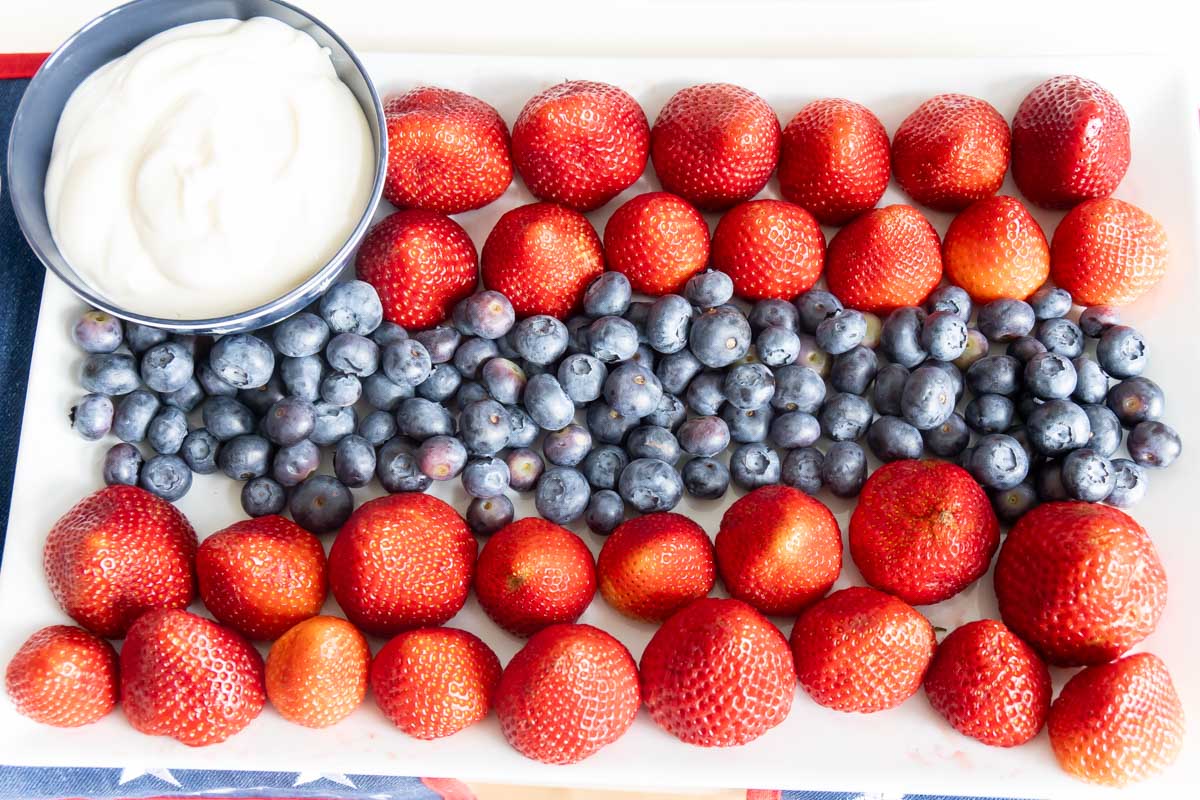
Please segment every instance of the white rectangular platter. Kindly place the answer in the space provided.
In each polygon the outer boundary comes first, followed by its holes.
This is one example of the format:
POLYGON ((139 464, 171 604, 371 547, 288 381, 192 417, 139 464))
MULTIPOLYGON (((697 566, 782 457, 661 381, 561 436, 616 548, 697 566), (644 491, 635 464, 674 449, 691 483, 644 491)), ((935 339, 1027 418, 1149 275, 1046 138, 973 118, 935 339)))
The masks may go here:
MULTIPOLYGON (((563 79, 589 78, 621 85, 640 99, 651 122, 665 99, 682 86, 709 81, 741 83, 766 97, 785 123, 805 102, 830 95, 850 98, 870 106, 891 133, 915 105, 937 92, 963 92, 987 99, 1010 119, 1024 93, 1047 76, 1069 71, 1097 80, 1116 94, 1128 111, 1133 131, 1133 163, 1117 195, 1144 207, 1163 221, 1171 239, 1174 261, 1167 279, 1125 315, 1145 333, 1154 351, 1149 373, 1168 395, 1168 418, 1186 441, 1183 458, 1168 472, 1153 473, 1148 499, 1133 512, 1155 539, 1170 578, 1170 600, 1159 628, 1142 646, 1163 656, 1174 676, 1194 730, 1200 725, 1200 643, 1195 620, 1200 611, 1200 547, 1194 506, 1200 475, 1200 367, 1195 336, 1200 294, 1197 269, 1197 115, 1181 79, 1163 62, 1147 59, 829 60, 584 59, 403 55, 372 55, 365 60, 383 95, 429 83, 464 90, 495 105, 510 125, 528 96, 563 79)), ((118 711, 94 726, 67 731, 38 726, 16 715, 8 699, 0 699, 0 763, 15 765, 236 769, 328 773, 448 776, 517 784, 684 788, 747 787, 1037 797, 1096 797, 1098 790, 1067 778, 1053 762, 1046 734, 1016 750, 991 749, 950 730, 919 693, 899 708, 867 717, 824 710, 799 691, 787 722, 746 747, 711 751, 685 746, 656 727, 644 710, 625 737, 577 766, 551 767, 528 761, 506 746, 494 717, 453 737, 435 742, 416 741, 392 728, 370 701, 332 729, 313 731, 286 723, 269 708, 247 730, 220 745, 199 750, 133 732, 118 711)), ((83 495, 99 487, 103 445, 82 442, 69 430, 65 414, 81 392, 74 381, 81 360, 68 339, 69 324, 81 307, 61 282, 49 277, 43 299, 26 406, 9 531, 0 580, 0 659, 6 660, 37 627, 67 621, 47 590, 41 567, 41 544, 54 520, 83 495)), ((239 519, 238 485, 219 475, 199 478, 180 505, 203 537, 239 519)), ((949 630, 973 618, 997 616, 990 575, 951 601, 921 610, 937 625, 949 630)), ((1200 739, 1193 732, 1175 769, 1123 796, 1179 796, 1200 783, 1200 739)), ((581 619, 616 634, 638 658, 654 628, 622 619, 598 597, 581 619)), ((451 624, 479 633, 506 663, 522 644, 488 621, 472 598, 451 624)), ((460 218, 479 247, 501 212, 531 199, 518 179, 499 202, 460 218)), ((733 494, 719 502, 685 502, 678 508, 714 532, 733 494)), ((590 217, 600 231, 611 209, 634 194, 658 188, 651 169, 633 188, 590 217)), ((464 511, 466 498, 455 481, 434 491, 464 511)), ((845 529, 852 504, 824 495, 845 529)), ((838 587, 862 583, 848 556, 838 587)), ((1049 237, 1061 214, 1038 213, 1049 237)), ((518 517, 535 513, 528 498, 517 500, 518 517)), ((602 540, 575 526, 595 552, 602 540)), ((356 493, 360 501, 382 491, 374 484, 356 493)), ((906 201, 893 185, 883 203, 906 201)), ((941 232, 949 215, 929 214, 941 232)), ((793 620, 777 619, 786 635, 793 620)), ((764 194, 778 196, 774 180, 764 194)))

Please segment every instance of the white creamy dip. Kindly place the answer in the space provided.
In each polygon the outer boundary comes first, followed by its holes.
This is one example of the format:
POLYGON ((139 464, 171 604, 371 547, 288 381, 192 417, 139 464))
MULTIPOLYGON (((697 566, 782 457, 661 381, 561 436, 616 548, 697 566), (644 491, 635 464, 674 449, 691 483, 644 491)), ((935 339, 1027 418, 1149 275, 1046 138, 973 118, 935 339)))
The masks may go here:
POLYGON ((222 19, 182 25, 155 36, 91 74, 71 95, 57 127, 44 195, 51 232, 64 257, 91 287, 127 310, 169 318, 192 319, 238 313, 274 299, 313 275, 343 245, 369 203, 375 163, 374 147, 365 114, 346 85, 337 78, 328 53, 310 36, 270 18, 222 19))

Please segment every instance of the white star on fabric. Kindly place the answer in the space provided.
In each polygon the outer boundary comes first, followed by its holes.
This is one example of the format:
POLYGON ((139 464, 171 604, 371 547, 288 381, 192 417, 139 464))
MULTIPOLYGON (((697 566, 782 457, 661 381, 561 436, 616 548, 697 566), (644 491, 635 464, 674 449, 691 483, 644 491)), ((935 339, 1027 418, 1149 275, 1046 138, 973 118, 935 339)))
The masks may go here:
POLYGON ((312 783, 322 779, 351 788, 357 788, 353 782, 343 773, 322 773, 305 771, 297 772, 297 778, 293 784, 293 788, 312 783))
POLYGON ((149 776, 178 788, 182 785, 172 774, 168 769, 150 769, 134 767, 127 767, 122 769, 121 774, 119 778, 118 785, 124 785, 137 779, 144 776, 149 776))

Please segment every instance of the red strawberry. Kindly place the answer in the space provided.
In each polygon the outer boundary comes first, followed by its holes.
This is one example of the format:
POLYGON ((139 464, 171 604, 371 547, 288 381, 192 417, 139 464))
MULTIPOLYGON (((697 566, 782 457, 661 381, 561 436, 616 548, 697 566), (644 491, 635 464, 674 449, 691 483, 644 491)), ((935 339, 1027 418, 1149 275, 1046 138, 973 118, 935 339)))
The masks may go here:
POLYGON ((536 203, 511 209, 500 218, 485 241, 482 253, 482 274, 484 286, 507 295, 519 317, 543 314, 564 318, 580 305, 588 283, 604 271, 604 254, 600 240, 590 222, 579 212, 551 203, 536 203))
POLYGON ((289 630, 272 645, 265 665, 265 687, 268 699, 283 718, 300 725, 315 728, 328 727, 346 717, 361 704, 366 694, 370 659, 370 649, 363 635, 346 620, 330 616, 317 616, 301 622, 289 630))
POLYGON ((1025 299, 1045 283, 1050 273, 1050 249, 1040 226, 1020 201, 1009 196, 994 196, 976 202, 961 212, 951 221, 942 245, 942 254, 947 280, 965 289, 975 303, 984 304, 1000 298, 1025 299))
POLYGON ((402 95, 389 99, 385 105, 388 142, 388 168, 384 188, 384 197, 399 208, 421 208, 448 214, 455 214, 485 206, 503 194, 512 179, 508 128, 495 109, 477 98, 455 91, 433 87, 418 87, 402 95))
POLYGON ((748 603, 764 614, 793 616, 828 592, 839 575, 842 561, 842 538, 836 519, 823 503, 796 489, 781 485, 759 487, 734 502, 725 512, 715 542, 717 564, 721 577, 731 596, 748 603))
POLYGON ((357 253, 356 268, 358 278, 371 284, 379 294, 387 320, 406 327, 420 329, 432 327, 446 319, 455 303, 472 293, 478 281, 477 257, 472 239, 457 222, 438 212, 422 210, 408 210, 392 214, 372 228, 357 253))
POLYGON ((680 197, 666 192, 640 194, 617 208, 607 222, 604 232, 604 247, 609 269, 622 273, 630 280, 633 291, 657 296, 678 292, 690 277, 703 270, 708 263, 710 247, 707 223, 697 210, 680 197))
POLYGON ((58 625, 41 629, 28 638, 11 660, 5 674, 6 690, 17 712, 39 723, 59 727, 75 727, 93 723, 106 715, 115 707, 118 697, 118 674, 117 655, 111 644, 89 632, 73 626, 58 625))
POLYGON ((145 613, 130 627, 120 655, 122 707, 130 724, 142 734, 169 736, 191 747, 219 743, 242 730, 259 715, 265 703, 263 663, 257 651, 235 631, 183 610, 158 610, 145 613))
POLYGON ((667 619, 647 644, 640 663, 644 700, 654 722, 686 743, 707 747, 723 747, 747 744, 781 723, 790 711, 795 689, 795 673, 786 640, 770 622, 750 606, 736 599, 707 598, 695 601, 667 619))
POLYGON ((713 546, 703 528, 684 515, 664 512, 644 515, 622 523, 604 542, 597 563, 599 589, 606 601, 621 613, 631 618, 651 622, 660 622, 687 604, 708 594, 715 583, 713 546))
POLYGON ((474 585, 481 607, 496 624, 517 636, 527 637, 552 624, 574 622, 590 604, 596 589, 596 573, 592 555, 578 535, 549 521, 536 517, 527 517, 509 524, 492 536, 484 545, 477 564, 474 585))
POLYGON ((816 219, 801 207, 785 201, 767 199, 743 203, 728 211, 718 223, 712 240, 712 266, 730 275, 737 295, 752 300, 772 298, 790 300, 813 286, 821 274, 825 252, 824 236, 816 219))
POLYGON ((942 94, 925 101, 901 123, 892 140, 892 165, 898 184, 918 203, 941 211, 957 211, 980 199, 993 195, 999 190, 1009 166, 1010 134, 1007 122, 994 107, 982 100, 962 94, 942 94))
POLYGON ((104 488, 82 499, 52 526, 44 547, 44 568, 50 588, 63 610, 86 629, 106 638, 120 638, 141 613, 154 608, 185 608, 195 595, 193 572, 197 541, 195 532, 183 514, 172 505, 142 489, 122 484, 104 488))
POLYGON ((883 315, 900 306, 920 305, 942 278, 942 263, 938 235, 922 214, 910 205, 892 205, 871 210, 856 218, 840 230, 829 243, 826 259, 826 280, 830 291, 849 307, 883 315))
POLYGON ((604 83, 577 80, 561 83, 540 92, 525 104, 513 127, 512 154, 517 170, 535 197, 588 212, 603 205, 636 181, 645 169, 649 151, 650 130, 644 112, 633 97, 618 87, 604 83))
POLYGON ((1068 212, 1055 230, 1050 251, 1051 274, 1056 284, 1072 293, 1075 302, 1082 305, 1114 304, 1122 305, 1134 302, 1164 277, 1169 261, 1169 250, 1165 231, 1155 218, 1130 203, 1111 198, 1085 201, 1068 212))
POLYGON ((1035 736, 1043 726, 1050 708, 1051 686, 1049 671, 1034 651, 999 621, 979 620, 964 625, 949 634, 938 647, 924 679, 926 695, 932 707, 961 733, 991 746, 1010 747, 1022 744, 1035 736))
POLYGON ((300 621, 319 614, 324 603, 327 589, 325 553, 319 539, 293 522, 276 514, 240 521, 206 538, 197 551, 196 565, 199 593, 205 605, 216 619, 252 639, 276 639, 300 621))
POLYGON ((1057 502, 1040 505, 1021 517, 1006 537, 995 565, 994 582, 1002 620, 1020 637, 1031 644, 1051 665, 1072 666, 1103 663, 1118 657, 1153 631, 1164 608, 1167 590, 1166 576, 1153 543, 1139 523, 1117 508, 1083 502, 1057 502))
POLYGON ((1050 78, 1037 86, 1024 98, 1013 119, 1012 132, 1013 177, 1019 189, 1034 204, 1049 208, 1068 208, 1084 200, 1110 196, 1124 177, 1130 161, 1129 123, 1124 110, 1114 96, 1095 82, 1074 76, 1064 75, 1050 78))
POLYGON ((852 558, 868 584, 914 605, 936 604, 957 594, 985 573, 999 545, 999 524, 987 495, 965 469, 947 462, 930 460, 903 460, 887 463, 871 474, 864 487, 850 520, 849 543, 852 558))
POLYGON ((380 650, 371 668, 371 687, 381 711, 403 732, 416 738, 428 740, 449 736, 487 717, 501 672, 500 662, 494 652, 474 634, 454 628, 425 628, 400 633, 380 650))
POLYGON ((936 646, 934 629, 925 618, 902 600, 870 588, 852 587, 835 592, 804 611, 796 622, 791 635, 791 643, 799 683, 818 704, 841 711, 874 712, 894 707, 913 695, 919 688, 936 646))
POLYGON ((418 493, 401 493, 370 500, 356 509, 337 535, 329 554, 329 580, 331 591, 349 620, 368 634, 388 637, 407 629, 442 624, 455 615, 465 603, 473 575, 477 546, 463 518, 450 506, 438 498, 418 493))
POLYGON ((876 116, 864 106, 844 99, 819 99, 804 106, 783 130, 778 172, 781 192, 784 198, 805 208, 823 225, 841 225, 876 204, 886 190, 890 175, 890 148, 886 131, 876 116))
POLYGON ((552 764, 569 764, 581 761, 619 738, 631 726, 641 702, 637 666, 625 646, 605 632, 585 624, 557 624, 536 633, 505 667, 496 690, 495 704, 503 735, 512 747, 530 759, 552 764))
POLYGON ((781 133, 778 119, 766 101, 749 90, 731 84, 711 83, 688 87, 674 94, 662 108, 651 131, 651 159, 664 190, 679 195, 703 210, 722 210, 752 197, 765 186, 779 159, 781 133))
POLYGON ((1185 732, 1183 709, 1170 675, 1160 658, 1148 653, 1138 653, 1110 663, 1088 667, 1075 675, 1068 681, 1051 707, 1047 725, 1052 748, 1060 766, 1074 777, 1092 783, 1119 786, 1142 780, 1160 772, 1175 761, 1182 747, 1185 732))

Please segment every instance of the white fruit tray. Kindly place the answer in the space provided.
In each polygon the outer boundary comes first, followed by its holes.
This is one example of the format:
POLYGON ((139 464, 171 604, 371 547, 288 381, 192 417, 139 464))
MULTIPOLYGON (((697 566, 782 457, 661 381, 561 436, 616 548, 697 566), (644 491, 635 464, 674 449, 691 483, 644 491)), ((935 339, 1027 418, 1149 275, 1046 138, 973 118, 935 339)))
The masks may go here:
MULTIPOLYGON (((1200 299, 1197 268, 1197 117, 1180 77, 1158 60, 1115 58, 944 60, 841 60, 583 59, 405 55, 373 55, 364 59, 384 95, 428 83, 464 90, 495 105, 510 125, 528 96, 563 79, 589 78, 621 85, 640 100, 651 122, 666 98, 682 86, 709 81, 737 82, 765 96, 785 123, 806 101, 825 96, 849 97, 870 107, 891 132, 918 103, 937 92, 965 92, 988 100, 1010 119, 1025 92, 1051 74, 1076 73, 1096 80, 1114 92, 1129 112, 1133 141, 1133 163, 1117 194, 1160 218, 1170 236, 1174 262, 1167 278, 1125 315, 1145 333, 1153 352, 1149 373, 1168 393, 1168 419, 1184 436, 1185 454, 1170 471, 1152 474, 1149 496, 1133 513, 1154 538, 1170 578, 1170 599, 1158 630, 1142 646, 1166 659, 1195 731, 1200 725, 1200 640, 1194 620, 1200 611, 1200 546, 1194 505, 1200 477, 1200 415, 1193 410, 1200 393, 1200 370, 1194 336, 1200 299)), ((118 711, 92 727, 66 731, 39 726, 17 715, 7 698, 0 699, 0 762, 8 765, 233 769, 339 774, 434 775, 517 784, 683 788, 750 787, 1033 797, 1097 797, 1098 790, 1070 779, 1056 767, 1045 733, 1023 747, 1007 750, 987 747, 956 733, 933 712, 920 692, 897 709, 864 717, 820 708, 799 690, 787 722, 745 747, 711 751, 684 745, 655 726, 643 710, 625 737, 577 766, 549 767, 524 759, 505 744, 494 717, 453 737, 429 743, 406 737, 388 723, 370 701, 333 729, 310 730, 287 723, 269 708, 245 731, 220 745, 199 749, 135 733, 118 711)), ((6 660, 37 627, 68 621, 48 591, 40 565, 43 538, 55 519, 81 497, 101 486, 100 465, 106 445, 83 442, 68 429, 66 413, 80 393, 75 381, 81 358, 69 341, 69 326, 81 306, 61 282, 47 279, 33 358, 7 543, 0 575, 0 659, 6 660)), ((218 474, 200 478, 180 504, 202 537, 241 518, 237 484, 218 474)), ((990 575, 952 600, 923 610, 935 624, 949 630, 971 619, 997 616, 990 575)), ((1193 733, 1173 770, 1122 795, 1180 796, 1200 783, 1200 739, 1193 733)), ((655 629, 623 619, 598 597, 581 619, 613 633, 638 657, 655 629)), ((506 663, 523 643, 490 623, 473 598, 451 623, 481 635, 506 663)), ((501 212, 532 199, 518 179, 498 202, 460 218, 479 247, 501 212)), ((714 532, 734 492, 719 502, 684 501, 678 509, 714 532)), ((600 231, 611 209, 632 195, 659 188, 651 170, 622 196, 590 216, 600 231)), ((461 511, 467 501, 456 481, 433 490, 461 511)), ((823 495, 844 528, 853 504, 823 495)), ((837 587, 863 583, 848 556, 837 587)), ((1061 214, 1037 212, 1049 237, 1061 214)), ((528 497, 517 499, 517 517, 536 513, 528 497)), ((381 491, 375 484, 355 493, 359 502, 381 491)), ((882 203, 906 201, 893 185, 882 203)), ((930 213, 934 224, 943 232, 949 215, 930 213)), ((595 552, 602 541, 576 526, 595 552)), ((776 619, 786 635, 793 620, 776 619)), ((778 196, 774 180, 763 194, 778 196)), ((1056 689, 1069 673, 1058 671, 1056 689)))

